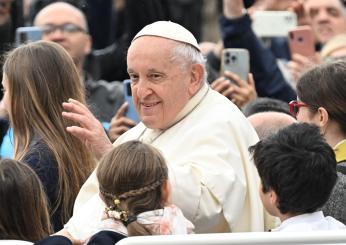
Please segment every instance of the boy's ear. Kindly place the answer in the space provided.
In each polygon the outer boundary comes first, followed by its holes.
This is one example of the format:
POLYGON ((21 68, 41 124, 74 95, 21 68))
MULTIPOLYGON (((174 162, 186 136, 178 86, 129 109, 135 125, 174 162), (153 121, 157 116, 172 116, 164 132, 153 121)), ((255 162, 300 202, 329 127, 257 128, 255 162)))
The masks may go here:
POLYGON ((274 206, 277 207, 278 205, 278 199, 276 193, 271 189, 269 190, 270 194, 269 192, 270 199, 270 203, 274 206))
POLYGON ((169 181, 167 180, 166 180, 162 183, 161 188, 161 201, 163 205, 171 203, 171 186, 169 181))

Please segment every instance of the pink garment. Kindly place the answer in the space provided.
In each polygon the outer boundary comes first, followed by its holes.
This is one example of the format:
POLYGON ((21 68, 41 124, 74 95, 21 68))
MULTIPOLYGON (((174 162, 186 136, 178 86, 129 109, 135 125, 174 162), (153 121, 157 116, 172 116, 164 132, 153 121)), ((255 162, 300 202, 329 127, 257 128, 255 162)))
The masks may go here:
MULTIPOLYGON (((181 210, 177 206, 173 205, 169 205, 161 209, 154 210, 141 213, 137 216, 137 222, 141 224, 146 226, 147 229, 151 231, 153 235, 162 235, 185 234, 189 234, 193 233, 194 225, 188 220, 184 216, 181 210)), ((109 229, 123 234, 127 234, 126 228, 123 224, 119 219, 119 214, 115 211, 108 211, 102 219, 102 223, 103 229, 109 229)))
POLYGON ((185 218, 181 210, 177 206, 173 205, 170 205, 163 208, 165 209, 160 209, 146 212, 142 213, 137 216, 137 222, 146 226, 150 230, 152 231, 153 235, 162 235, 185 234, 189 234, 193 233, 194 226, 189 220, 185 218))

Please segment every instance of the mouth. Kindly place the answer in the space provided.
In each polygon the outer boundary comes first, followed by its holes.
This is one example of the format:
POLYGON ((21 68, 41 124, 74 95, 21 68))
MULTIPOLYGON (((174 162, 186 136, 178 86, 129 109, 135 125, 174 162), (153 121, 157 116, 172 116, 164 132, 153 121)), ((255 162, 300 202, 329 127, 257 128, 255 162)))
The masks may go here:
POLYGON ((153 103, 141 103, 142 106, 146 108, 154 107, 155 106, 159 104, 161 102, 157 102, 153 103))

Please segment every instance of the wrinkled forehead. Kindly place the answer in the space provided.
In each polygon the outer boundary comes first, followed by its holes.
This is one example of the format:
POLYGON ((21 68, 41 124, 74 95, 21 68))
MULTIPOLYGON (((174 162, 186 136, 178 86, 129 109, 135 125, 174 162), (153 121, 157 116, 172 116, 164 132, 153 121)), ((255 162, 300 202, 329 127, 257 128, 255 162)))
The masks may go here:
POLYGON ((169 39, 161 37, 155 36, 141 36, 132 41, 132 42, 128 50, 128 58, 129 58, 133 55, 147 55, 156 54, 156 55, 160 54, 165 55, 171 55, 174 49, 178 44, 179 46, 179 42, 169 39))

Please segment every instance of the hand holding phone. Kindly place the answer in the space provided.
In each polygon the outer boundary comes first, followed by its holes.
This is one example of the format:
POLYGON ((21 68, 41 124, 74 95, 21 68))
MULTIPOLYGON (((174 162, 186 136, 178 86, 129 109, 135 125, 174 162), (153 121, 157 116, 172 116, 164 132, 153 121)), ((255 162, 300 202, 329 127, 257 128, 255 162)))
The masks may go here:
POLYGON ((255 33, 259 37, 286 37, 289 30, 297 26, 297 16, 294 12, 290 11, 262 11, 258 10, 260 11, 255 11, 252 17, 253 18, 252 27, 255 33))
MULTIPOLYGON (((248 50, 244 49, 240 49, 228 48, 229 49, 225 49, 222 51, 221 64, 221 75, 223 75, 225 71, 229 71, 238 75, 242 80, 247 81, 249 71, 250 67, 249 58, 249 54, 248 50)), ((233 84, 235 82, 230 79, 230 80, 233 84)))
POLYGON ((315 56, 315 42, 313 32, 310 26, 299 26, 289 31, 289 49, 290 47, 291 56, 293 56, 293 54, 299 54, 306 57, 311 58, 315 56))

